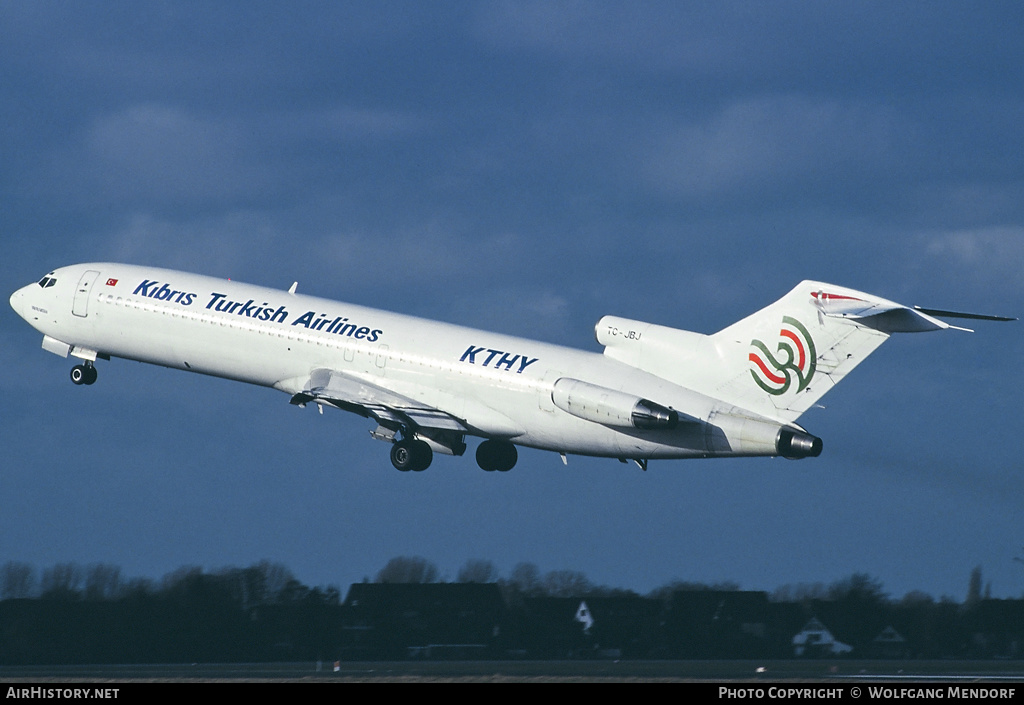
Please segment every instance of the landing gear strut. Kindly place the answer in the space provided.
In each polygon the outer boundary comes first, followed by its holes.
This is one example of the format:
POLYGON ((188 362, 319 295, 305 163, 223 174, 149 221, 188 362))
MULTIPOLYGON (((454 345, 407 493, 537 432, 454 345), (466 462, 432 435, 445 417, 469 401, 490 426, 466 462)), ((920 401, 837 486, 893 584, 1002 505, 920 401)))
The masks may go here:
POLYGON ((492 439, 483 441, 477 448, 476 457, 478 465, 485 471, 507 472, 515 466, 518 456, 516 448, 512 443, 492 439))
POLYGON ((430 464, 432 460, 433 452, 426 442, 414 439, 406 439, 394 443, 390 452, 391 461, 395 468, 402 472, 412 471, 417 472, 425 470, 430 464))
POLYGON ((75 365, 70 372, 70 377, 72 382, 77 385, 92 385, 96 380, 98 375, 96 370, 92 363, 87 361, 85 364, 75 365))

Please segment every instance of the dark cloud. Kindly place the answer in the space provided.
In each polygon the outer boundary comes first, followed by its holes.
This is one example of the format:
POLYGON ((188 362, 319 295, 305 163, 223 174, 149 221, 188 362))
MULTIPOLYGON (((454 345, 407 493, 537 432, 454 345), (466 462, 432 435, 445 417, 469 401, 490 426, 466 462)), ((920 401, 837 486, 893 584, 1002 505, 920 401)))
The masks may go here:
MULTIPOLYGON (((803 278, 830 280, 908 303, 1021 315, 1024 291, 1021 9, 1018 3, 721 3, 701 7, 659 2, 356 3, 32 3, 7 4, 0 18, 0 238, 0 277, 10 291, 56 266, 78 261, 121 260, 186 269, 323 295, 593 349, 593 323, 606 312, 711 333, 782 295, 803 278)), ((982 563, 997 595, 1018 595, 1021 518, 1012 505, 1021 454, 1019 326, 978 326, 978 333, 910 337, 887 345, 804 419, 826 441, 818 461, 662 462, 645 474, 617 463, 526 451, 517 471, 499 479, 476 471, 471 459, 442 458, 422 477, 400 477, 358 417, 298 412, 278 393, 114 360, 89 391, 70 387, 65 361, 42 352, 28 328, 9 310, 0 313, 5 464, 0 560, 110 562, 153 577, 187 562, 215 566, 281 559, 306 582, 350 582, 375 573, 394 555, 424 555, 451 573, 471 556, 487 557, 506 572, 518 561, 582 570, 594 580, 644 590, 671 579, 733 580, 751 588, 838 579, 857 570, 876 574, 895 595, 914 589, 960 595, 972 566, 982 563)))

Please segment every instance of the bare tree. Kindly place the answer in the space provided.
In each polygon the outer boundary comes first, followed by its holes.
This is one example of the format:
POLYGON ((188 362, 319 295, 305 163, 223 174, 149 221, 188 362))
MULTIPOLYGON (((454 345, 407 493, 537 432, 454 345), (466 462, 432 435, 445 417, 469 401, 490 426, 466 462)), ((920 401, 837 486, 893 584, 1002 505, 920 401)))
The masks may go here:
POLYGON ((195 581, 203 575, 202 569, 197 566, 182 566, 164 575, 161 580, 160 588, 161 592, 168 593, 191 581, 195 581))
POLYGON ((131 599, 145 599, 154 596, 157 590, 152 579, 148 578, 132 578, 123 582, 120 591, 122 596, 131 599))
POLYGON ((805 602, 813 600, 824 600, 828 595, 828 590, 824 584, 820 582, 814 583, 806 583, 788 584, 778 587, 770 596, 771 602, 784 603, 794 603, 805 602))
POLYGON ((539 569, 535 564, 526 562, 521 562, 514 567, 508 582, 522 594, 528 596, 533 596, 541 594, 543 590, 539 569))
POLYGON ((233 598, 245 609, 260 605, 275 604, 290 599, 292 594, 285 595, 290 589, 290 583, 296 582, 294 576, 288 568, 282 564, 264 560, 247 568, 225 567, 214 573, 214 577, 226 588, 233 598))
POLYGON ((430 583, 437 582, 439 573, 437 567, 432 563, 423 558, 403 556, 392 558, 377 575, 376 582, 381 583, 430 583))
POLYGON ((20 599, 34 597, 36 584, 35 570, 29 563, 9 561, 0 568, 0 599, 20 599))
POLYGON ((274 603, 282 601, 282 597, 286 587, 296 579, 291 570, 281 563, 277 563, 266 561, 262 561, 258 566, 264 577, 264 585, 266 593, 266 599, 270 602, 274 603))
POLYGON ((41 585, 41 593, 43 598, 50 599, 76 599, 81 595, 82 572, 81 567, 74 563, 59 563, 48 569, 44 570, 41 585))
POLYGON ((195 594, 206 578, 201 567, 196 566, 182 566, 166 574, 161 578, 158 593, 163 598, 177 601, 189 599, 191 595, 195 594))
POLYGON ((899 603, 901 607, 907 608, 912 607, 918 607, 923 606, 928 607, 935 604, 934 598, 929 594, 919 590, 912 590, 904 595, 899 603))
POLYGON ((496 582, 498 577, 498 572, 491 561, 480 559, 471 559, 458 571, 457 582, 462 583, 489 583, 496 582))
POLYGON ((301 602, 309 598, 310 589, 294 577, 285 583, 277 594, 279 602, 283 604, 301 602))
POLYGON ((969 580, 968 590, 964 605, 966 607, 974 607, 982 600, 982 567, 979 565, 972 569, 969 580))
POLYGON ((90 564, 86 569, 85 584, 85 600, 112 600, 120 596, 121 587, 121 567, 100 563, 90 564))
POLYGON ((854 602, 883 604, 889 600, 881 582, 865 573, 855 573, 848 577, 830 584, 828 590, 828 598, 832 600, 854 602))
MULTIPOLYGON (((656 588, 648 594, 649 598, 664 600, 668 600, 677 592, 710 591, 726 592, 739 591, 740 585, 730 581, 709 584, 701 582, 685 581, 676 579, 656 588)), ((610 589, 614 593, 628 593, 629 591, 621 589, 610 589)))
POLYGON ((547 573, 543 580, 543 588, 546 594, 552 597, 574 597, 588 594, 592 590, 592 585, 582 572, 569 570, 558 570, 547 573))

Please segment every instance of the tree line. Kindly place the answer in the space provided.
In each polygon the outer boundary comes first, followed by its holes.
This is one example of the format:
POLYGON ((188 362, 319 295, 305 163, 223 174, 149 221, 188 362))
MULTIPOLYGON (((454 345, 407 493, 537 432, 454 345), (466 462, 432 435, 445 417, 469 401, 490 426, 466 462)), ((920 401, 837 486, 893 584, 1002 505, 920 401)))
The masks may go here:
MULTIPOLYGON (((9 561, 0 566, 0 600, 22 599, 108 601, 130 598, 169 596, 202 582, 216 583, 235 596, 244 607, 263 604, 282 604, 307 601, 337 604, 343 595, 338 585, 310 587, 300 582, 288 567, 279 562, 263 561, 244 568, 228 567, 206 571, 197 566, 185 565, 157 579, 124 576, 120 567, 106 563, 79 564, 74 562, 59 563, 39 571, 27 562, 9 561)), ((505 578, 490 560, 470 559, 458 570, 454 580, 445 578, 436 564, 420 556, 399 556, 389 559, 372 580, 364 577, 363 582, 390 583, 496 583, 525 597, 638 596, 634 590, 593 583, 582 571, 560 569, 543 572, 533 563, 519 562, 505 578)), ((877 604, 918 604, 937 601, 924 591, 911 591, 898 600, 890 597, 879 580, 865 573, 857 573, 830 583, 817 582, 781 585, 768 595, 772 602, 832 601, 851 598, 877 604)), ((674 592, 699 590, 740 591, 740 585, 730 581, 707 583, 696 581, 672 580, 646 594, 650 598, 665 598, 674 592)), ((964 602, 969 605, 991 597, 991 584, 983 584, 981 567, 977 566, 970 573, 964 602)), ((943 596, 936 600, 941 603, 960 603, 955 597, 943 596)))
POLYGON ((488 659, 514 653, 542 659, 614 652, 628 658, 685 658, 792 657, 791 639, 812 620, 819 620, 863 654, 880 647, 879 636, 899 632, 899 644, 885 643, 885 648, 920 657, 1018 657, 1024 634, 1024 600, 990 600, 979 567, 971 571, 963 602, 912 591, 899 600, 890 599, 879 580, 861 572, 830 583, 785 585, 771 593, 743 591, 735 583, 670 582, 642 596, 630 590, 594 584, 582 572, 567 570, 540 571, 533 563, 520 563, 504 578, 489 560, 468 560, 450 581, 432 562, 414 555, 392 558, 371 578, 349 588, 347 601, 338 586, 306 586, 283 564, 263 561, 244 568, 228 567, 209 571, 186 565, 158 579, 124 577, 114 565, 61 563, 40 571, 26 563, 10 561, 0 566, 0 663, 168 662, 298 660, 407 656, 409 648, 442 643, 480 646, 488 659))

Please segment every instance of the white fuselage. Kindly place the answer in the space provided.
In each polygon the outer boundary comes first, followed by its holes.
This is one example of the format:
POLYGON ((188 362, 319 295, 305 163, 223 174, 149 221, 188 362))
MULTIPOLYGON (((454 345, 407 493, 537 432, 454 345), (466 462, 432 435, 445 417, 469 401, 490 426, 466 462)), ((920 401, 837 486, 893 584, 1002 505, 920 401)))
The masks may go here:
POLYGON ((121 264, 93 263, 60 268, 50 275, 57 283, 47 287, 32 283, 10 297, 13 308, 44 336, 44 348, 88 360, 113 356, 242 381, 295 394, 307 388, 312 370, 327 369, 387 390, 464 421, 471 435, 508 440, 515 444, 567 453, 638 459, 724 455, 774 455, 774 441, 725 448, 711 440, 708 420, 730 409, 729 405, 603 355, 284 291, 176 271, 121 264), (670 429, 648 430, 611 426, 580 418, 558 408, 551 398, 556 380, 568 377, 684 411, 690 421, 670 429))

